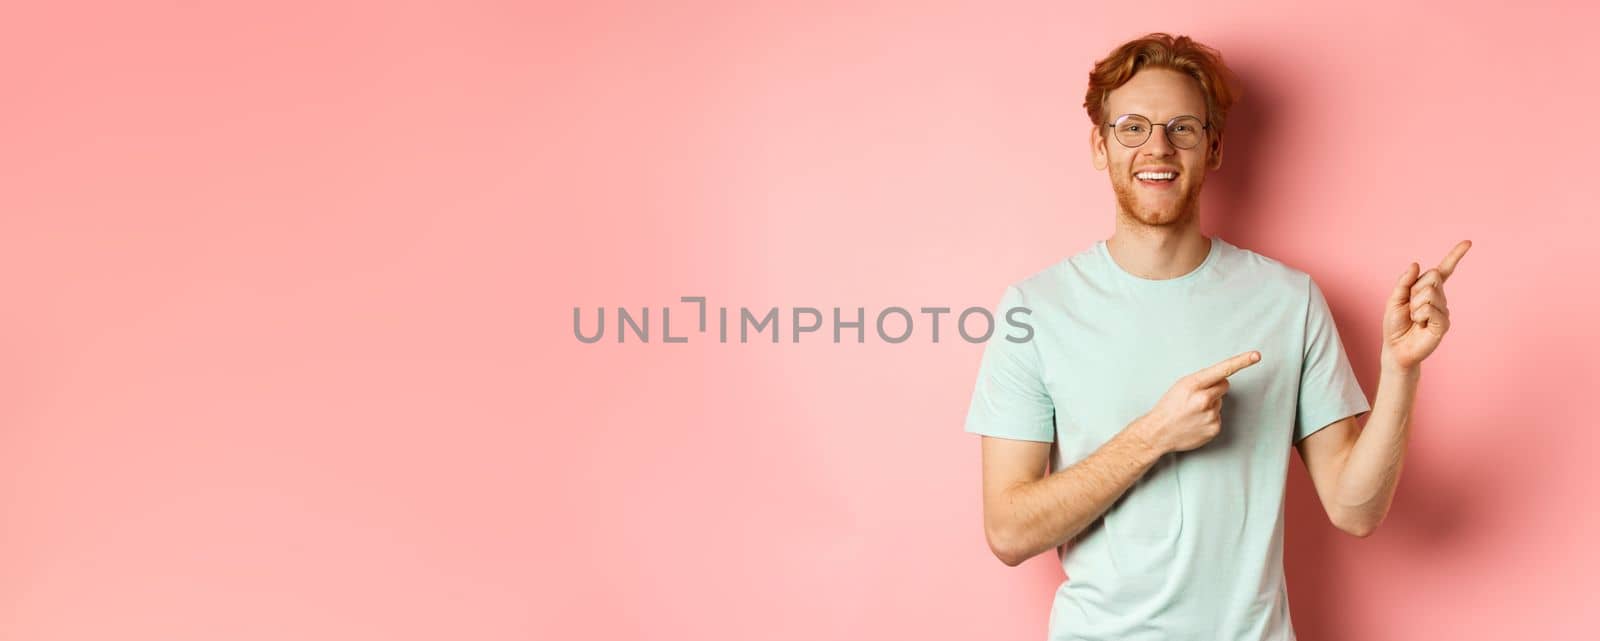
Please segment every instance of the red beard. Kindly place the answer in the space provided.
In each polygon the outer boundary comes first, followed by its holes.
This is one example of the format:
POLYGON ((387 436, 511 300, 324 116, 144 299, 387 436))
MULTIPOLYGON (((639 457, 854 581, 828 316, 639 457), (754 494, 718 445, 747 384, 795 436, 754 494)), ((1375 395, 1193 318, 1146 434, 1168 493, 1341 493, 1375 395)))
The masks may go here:
POLYGON ((1112 180, 1113 186, 1120 212, 1125 215, 1141 223, 1151 226, 1175 226, 1187 223, 1197 215, 1200 189, 1202 183, 1198 182, 1191 187, 1185 189, 1171 205, 1154 210, 1140 205, 1135 183, 1137 179, 1130 176, 1126 181, 1112 180))

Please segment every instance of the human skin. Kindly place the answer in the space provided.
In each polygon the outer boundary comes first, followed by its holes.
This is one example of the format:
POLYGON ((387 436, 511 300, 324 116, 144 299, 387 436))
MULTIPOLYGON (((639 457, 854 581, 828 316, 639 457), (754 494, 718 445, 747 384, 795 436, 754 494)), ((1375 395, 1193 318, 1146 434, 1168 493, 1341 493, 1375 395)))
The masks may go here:
POLYGON ((1450 325, 1443 285, 1472 244, 1463 239, 1433 268, 1418 275, 1419 265, 1413 261, 1400 276, 1385 305, 1381 330, 1380 379, 1375 402, 1364 426, 1358 425, 1356 417, 1346 417, 1296 444, 1330 520, 1343 531, 1359 537, 1370 536, 1387 515, 1399 481, 1411 426, 1410 418, 1420 378, 1422 362, 1436 350, 1450 325))
MULTIPOLYGON (((1166 453, 1202 447, 1220 432, 1220 406, 1228 375, 1262 358, 1253 350, 1176 381, 1151 410, 1128 424, 1088 457, 1052 474, 1048 468, 1051 443, 982 437, 984 530, 992 552, 1006 565, 1015 566, 1033 556, 1066 543, 1095 521, 1166 453)), ((1376 401, 1363 429, 1352 416, 1334 423, 1296 444, 1331 522, 1342 531, 1361 537, 1370 535, 1387 513, 1400 475, 1421 362, 1436 348, 1449 325, 1442 285, 1470 244, 1463 240, 1436 269, 1420 275, 1414 262, 1400 279, 1384 310, 1382 368, 1376 401)), ((1117 202, 1116 228, 1106 247, 1119 266, 1134 275, 1154 279, 1176 278, 1198 267, 1210 249, 1198 226, 1198 198, 1207 171, 1221 168, 1222 136, 1209 134, 1205 142, 1190 149, 1172 147, 1159 124, 1144 144, 1131 149, 1114 140, 1104 126, 1090 127, 1089 146, 1094 167, 1106 171, 1117 202), (1135 178, 1139 171, 1154 168, 1178 172, 1171 184, 1150 185, 1135 178)), ((1204 95, 1196 80, 1168 69, 1145 69, 1106 96, 1107 119, 1134 112, 1157 124, 1186 113, 1207 120, 1204 95)))

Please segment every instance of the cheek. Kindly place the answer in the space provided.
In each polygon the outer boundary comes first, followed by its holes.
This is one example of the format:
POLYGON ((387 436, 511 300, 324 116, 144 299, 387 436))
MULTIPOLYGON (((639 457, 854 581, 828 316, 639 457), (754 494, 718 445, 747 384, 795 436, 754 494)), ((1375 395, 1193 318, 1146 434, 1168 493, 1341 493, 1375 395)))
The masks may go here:
POLYGON ((1196 154, 1192 157, 1186 157, 1183 162, 1186 182, 1193 184, 1198 184, 1203 182, 1207 169, 1205 156, 1202 154, 1196 154))
POLYGON ((1131 169, 1131 162, 1132 158, 1124 153, 1118 153, 1114 152, 1108 156, 1108 166, 1115 174, 1122 175, 1126 175, 1131 169))

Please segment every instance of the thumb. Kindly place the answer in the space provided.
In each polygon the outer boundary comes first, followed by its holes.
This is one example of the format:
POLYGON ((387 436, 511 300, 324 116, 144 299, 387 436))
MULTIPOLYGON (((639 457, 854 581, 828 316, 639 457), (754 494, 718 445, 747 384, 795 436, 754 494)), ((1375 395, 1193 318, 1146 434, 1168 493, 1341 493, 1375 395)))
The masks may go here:
POLYGON ((1399 307, 1407 305, 1410 300, 1410 292, 1419 276, 1419 265, 1415 262, 1411 262, 1398 280, 1389 300, 1389 307, 1399 307))

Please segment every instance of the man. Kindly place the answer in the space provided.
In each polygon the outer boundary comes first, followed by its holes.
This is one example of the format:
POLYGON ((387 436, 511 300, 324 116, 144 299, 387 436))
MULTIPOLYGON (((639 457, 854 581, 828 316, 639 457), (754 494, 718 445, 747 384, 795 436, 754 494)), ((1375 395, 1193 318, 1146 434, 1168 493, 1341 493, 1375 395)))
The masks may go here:
POLYGON ((1198 198, 1206 173, 1221 167, 1223 128, 1236 91, 1217 51, 1184 37, 1153 34, 1118 47, 1091 72, 1085 106, 1093 124, 1089 140, 1094 166, 1107 172, 1118 203, 1114 235, 1007 288, 999 308, 1028 307, 1035 335, 1025 344, 993 339, 985 349, 965 429, 982 435, 984 528, 992 552, 1011 567, 1055 547, 1067 577, 1056 592, 1049 624, 1049 639, 1294 640, 1282 567, 1283 500, 1290 447, 1298 449, 1332 524, 1353 536, 1369 536, 1388 512, 1402 466, 1421 362, 1436 348, 1450 324, 1443 285, 1471 244, 1461 241, 1437 267, 1420 274, 1413 262, 1399 278, 1382 315, 1381 373, 1375 402, 1370 407, 1348 361, 1323 294, 1308 274, 1199 231, 1198 198))

